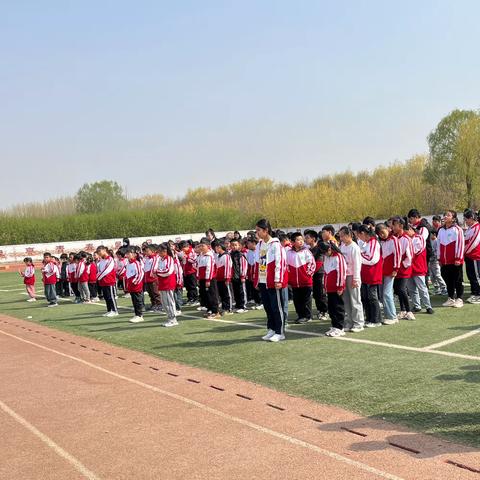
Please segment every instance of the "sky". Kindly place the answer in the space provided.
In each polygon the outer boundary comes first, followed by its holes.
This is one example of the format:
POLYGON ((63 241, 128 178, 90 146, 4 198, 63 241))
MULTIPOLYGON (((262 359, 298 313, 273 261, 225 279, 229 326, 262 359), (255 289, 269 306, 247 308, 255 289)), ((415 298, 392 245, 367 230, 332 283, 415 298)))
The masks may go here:
POLYGON ((0 1, 0 162, 1 170, 0 209, 21 202, 38 201, 74 194, 83 183, 106 179, 118 181, 131 197, 158 193, 177 198, 191 188, 220 185, 246 178, 267 176, 279 181, 294 182, 349 169, 356 171, 400 161, 428 150, 426 137, 442 117, 455 108, 479 109, 480 64, 478 54, 478 23, 480 4, 477 0, 365 1, 218 0, 146 1, 0 1))

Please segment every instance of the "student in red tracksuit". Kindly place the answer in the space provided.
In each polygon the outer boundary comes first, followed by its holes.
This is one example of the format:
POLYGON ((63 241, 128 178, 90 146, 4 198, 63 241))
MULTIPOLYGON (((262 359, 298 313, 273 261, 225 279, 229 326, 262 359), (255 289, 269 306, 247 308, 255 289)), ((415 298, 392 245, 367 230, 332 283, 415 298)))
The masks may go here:
POLYGON ((323 264, 325 275, 324 283, 327 296, 328 308, 328 312, 331 319, 332 327, 324 334, 328 337, 340 337, 345 335, 344 329, 345 312, 343 295, 346 283, 346 263, 344 257, 336 243, 331 242, 318 242, 318 250, 324 255, 324 264, 323 264))
POLYGON ((400 314, 398 315, 398 319, 415 320, 415 317, 411 310, 410 302, 407 290, 407 284, 408 280, 412 275, 412 265, 413 251, 412 242, 409 236, 404 230, 407 224, 403 218, 398 216, 391 219, 392 231, 398 240, 400 251, 400 266, 395 277, 394 284, 394 293, 398 296, 400 305, 400 314))
POLYGON ((294 323, 305 323, 311 321, 312 317, 312 286, 313 282, 312 278, 316 268, 316 262, 310 250, 305 244, 303 235, 299 232, 296 232, 291 235, 292 248, 288 251, 286 256, 289 284, 292 288, 293 292, 293 300, 296 312, 298 317, 294 323))
POLYGON ((97 266, 92 255, 88 255, 86 260, 87 264, 88 272, 88 286, 90 293, 90 300, 93 302, 98 302, 99 300, 98 296, 97 279, 97 266))
POLYGON ((54 261, 50 253, 44 253, 43 267, 42 270, 43 279, 45 294, 45 296, 48 302, 48 307, 54 307, 58 306, 57 300, 56 289, 57 278, 61 276, 58 267, 54 261))
POLYGON ((358 230, 357 235, 362 242, 361 253, 362 260, 361 275, 362 286, 361 287, 361 295, 365 313, 365 327, 369 328, 374 327, 382 326, 382 318, 378 294, 378 285, 382 285, 383 281, 383 263, 380 246, 375 233, 369 225, 361 225, 358 230))
POLYGON ((76 269, 76 277, 78 284, 78 288, 80 295, 80 297, 83 303, 91 303, 90 298, 90 293, 88 284, 89 274, 89 270, 87 266, 86 259, 87 255, 84 253, 80 253, 75 256, 75 260, 77 264, 76 269))
POLYGON ((96 250, 99 260, 97 266, 97 282, 102 291, 107 308, 107 312, 103 316, 111 317, 118 316, 118 311, 115 296, 115 287, 117 279, 116 275, 115 262, 113 258, 109 254, 108 247, 101 245, 96 250))
POLYGON ((468 228, 465 234, 465 263, 467 276, 470 282, 471 290, 471 295, 467 300, 468 303, 476 304, 480 304, 480 224, 478 221, 477 215, 471 210, 467 210, 464 214, 464 219, 468 228))
POLYGON ((80 297, 80 293, 78 289, 78 284, 76 278, 76 272, 77 264, 75 261, 75 255, 77 254, 73 253, 69 253, 68 259, 67 272, 67 278, 70 285, 71 291, 74 293, 75 297, 74 303, 80 303, 81 301, 80 297))
POLYGON ((247 260, 247 275, 246 280, 247 300, 247 304, 251 305, 250 309, 263 309, 262 302, 259 290, 255 288, 254 284, 256 263, 256 251, 257 239, 250 235, 247 239, 247 251, 245 255, 247 260))
POLYGON ((236 239, 231 239, 230 246, 231 249, 230 254, 232 265, 231 285, 235 304, 235 313, 246 313, 246 307, 247 295, 246 290, 246 279, 248 268, 248 263, 246 258, 246 254, 242 251, 242 246, 240 241, 236 239))
POLYGON ((158 277, 158 286, 161 298, 163 309, 167 316, 167 322, 162 325, 165 327, 173 327, 178 325, 176 314, 175 292, 177 285, 177 274, 175 271, 175 255, 167 241, 158 246, 159 259, 156 273, 158 277))
POLYGON ((176 311, 176 316, 182 315, 183 297, 184 281, 183 272, 183 268, 177 252, 174 248, 171 247, 174 258, 174 270, 176 277, 175 301, 176 311))
POLYGON ((220 318, 218 306, 219 303, 216 276, 216 267, 214 254, 211 248, 209 239, 205 237, 200 240, 198 247, 199 255, 197 259, 197 278, 199 282, 200 290, 200 295, 202 300, 202 304, 207 309, 206 318, 211 319, 215 319, 220 318))
POLYGON ((25 265, 25 269, 19 272, 23 278, 23 282, 26 288, 27 293, 29 297, 26 302, 36 302, 35 279, 35 268, 31 257, 26 257, 23 261, 25 265))
MULTIPOLYGON (((122 247, 115 253, 116 259, 115 263, 116 279, 116 287, 120 288, 124 291, 124 299, 129 297, 128 291, 126 285, 126 273, 127 261, 125 258, 126 247, 122 247)), ((117 289, 115 289, 115 297, 116 295, 117 289)))
POLYGON ((154 244, 146 244, 143 250, 144 254, 144 268, 145 278, 144 276, 145 289, 149 296, 151 303, 149 310, 156 312, 160 310, 161 302, 158 284, 158 278, 156 273, 158 266, 158 246, 154 244))
POLYGON ((224 242, 220 240, 214 240, 212 243, 212 247, 216 254, 215 262, 216 266, 216 279, 219 297, 222 307, 222 314, 227 315, 233 314, 233 292, 231 284, 232 274, 232 261, 230 256, 227 252, 224 242))
POLYGON ((442 306, 459 308, 463 307, 463 295, 464 291, 463 282, 463 268, 465 244, 463 230, 457 225, 457 215, 455 211, 447 210, 444 215, 443 220, 443 226, 438 230, 437 245, 437 255, 441 268, 442 277, 447 285, 448 299, 442 306))
POLYGON ((181 241, 178 246, 179 250, 179 257, 183 270, 183 281, 187 294, 187 305, 194 306, 199 306, 198 297, 198 286, 196 266, 197 262, 197 255, 194 250, 192 245, 187 241, 181 241))
POLYGON ((143 314, 144 310, 144 296, 143 292, 144 282, 144 271, 143 264, 140 258, 141 251, 139 247, 134 246, 130 246, 126 248, 125 257, 127 261, 126 272, 126 285, 131 298, 134 311, 134 317, 128 321, 134 323, 144 322, 143 314))
POLYGON ((256 250, 255 287, 259 288, 262 300, 267 316, 267 334, 261 338, 266 341, 277 342, 285 340, 284 330, 285 328, 285 306, 286 299, 282 292, 288 286, 288 275, 286 265, 286 257, 285 250, 280 243, 279 239, 272 237, 272 230, 269 221, 265 219, 260 219, 256 225, 256 234, 259 239, 256 250))

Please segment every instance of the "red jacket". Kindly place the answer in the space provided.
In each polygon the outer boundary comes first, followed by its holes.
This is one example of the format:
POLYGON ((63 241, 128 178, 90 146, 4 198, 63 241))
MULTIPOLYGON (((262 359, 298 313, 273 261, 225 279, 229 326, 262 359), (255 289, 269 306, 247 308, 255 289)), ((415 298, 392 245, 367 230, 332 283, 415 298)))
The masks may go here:
POLYGON ((95 262, 93 262, 89 264, 89 275, 88 282, 91 283, 96 283, 97 279, 97 266, 95 262))
POLYGON ((89 276, 89 269, 86 263, 85 259, 81 259, 78 263, 76 267, 76 272, 75 274, 77 282, 84 283, 88 282, 89 276))
POLYGON ((480 223, 476 222, 465 232, 465 257, 474 260, 480 260, 480 223))
POLYGON ((202 254, 197 257, 197 278, 200 280, 204 280, 209 281, 216 278, 216 264, 213 252, 210 249, 206 254, 202 254))
POLYGON ((346 278, 346 264, 345 259, 341 253, 332 252, 331 256, 325 255, 323 264, 325 277, 324 284, 326 293, 337 293, 338 290, 342 290, 345 288, 346 278))
POLYGON ((304 246, 301 250, 297 251, 292 248, 287 252, 286 257, 287 264, 289 285, 293 288, 306 287, 311 287, 313 283, 312 277, 316 269, 316 262, 310 250, 304 246))
POLYGON ((397 237, 399 242, 400 252, 400 267, 397 274, 397 278, 411 278, 412 274, 412 265, 413 251, 412 242, 409 236, 405 232, 399 237, 397 237))
POLYGON ((72 262, 73 263, 68 263, 67 268, 67 278, 70 283, 76 283, 76 277, 75 279, 76 269, 76 264, 72 262))
POLYGON ((379 285, 383 283, 383 263, 381 254, 380 245, 376 237, 371 237, 369 241, 362 247, 362 257, 361 282, 367 285, 379 285))
POLYGON ((35 283, 35 269, 34 265, 27 265, 23 273, 21 274, 23 278, 23 283, 26 285, 34 285, 35 283))
POLYGON ((183 274, 183 268, 181 263, 177 255, 175 255, 174 258, 174 269, 176 277, 176 288, 178 289, 182 288, 182 290, 184 285, 183 274))
POLYGON ((138 260, 131 260, 133 261, 128 261, 126 269, 126 291, 132 293, 138 293, 143 291, 144 276, 144 272, 142 262, 138 260))
POLYGON ((401 258, 400 253, 400 247, 399 243, 398 238, 393 235, 391 235, 385 240, 380 241, 383 261, 383 277, 388 277, 392 276, 393 272, 398 272, 400 265, 401 258))
POLYGON ((245 254, 247 261, 247 274, 246 279, 253 282, 254 281, 255 273, 256 259, 256 255, 255 250, 247 250, 246 254, 245 254))
POLYGON ((159 258, 157 254, 152 254, 154 255, 144 257, 144 271, 145 275, 144 279, 145 283, 153 283, 158 281, 157 273, 158 265, 159 258))
POLYGON ((100 287, 107 286, 114 286, 116 283, 116 277, 115 262, 113 258, 108 255, 105 259, 101 259, 98 263, 97 270, 97 281, 100 287))
POLYGON ((175 272, 175 265, 174 258, 168 255, 165 257, 159 257, 157 273, 158 277, 158 282, 159 290, 163 291, 172 290, 176 290, 177 280, 175 272))
POLYGON ((254 276, 254 283, 256 287, 260 283, 265 283, 267 288, 275 288, 275 283, 281 283, 283 288, 288 287, 288 274, 286 266, 286 256, 285 249, 282 247, 278 238, 273 238, 267 243, 262 240, 256 245, 256 262, 254 276))
POLYGON ((54 261, 49 261, 42 269, 43 282, 45 285, 49 285, 56 284, 58 279, 60 275, 58 267, 54 261))
POLYGON ((216 277, 217 281, 231 282, 232 276, 232 261, 231 256, 227 253, 217 255, 215 262, 216 266, 216 277))
POLYGON ((456 263, 454 262, 464 263, 464 257, 465 243, 463 231, 458 225, 454 224, 448 228, 444 226, 438 230, 437 239, 437 257, 441 265, 451 265, 456 263))
POLYGON ((191 246, 190 247, 187 253, 182 252, 181 261, 182 266, 184 275, 191 275, 197 273, 197 255, 191 246))
POLYGON ((412 276, 426 276, 428 272, 426 242, 424 237, 421 233, 417 233, 412 239, 413 258, 412 259, 412 276))

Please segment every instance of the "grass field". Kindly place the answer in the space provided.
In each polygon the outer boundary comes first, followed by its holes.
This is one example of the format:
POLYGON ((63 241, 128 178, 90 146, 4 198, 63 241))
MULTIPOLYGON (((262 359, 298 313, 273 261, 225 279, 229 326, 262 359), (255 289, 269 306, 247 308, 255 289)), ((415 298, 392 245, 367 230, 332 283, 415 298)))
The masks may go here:
MULTIPOLYGON (((224 321, 204 320, 196 310, 184 308, 185 317, 180 317, 181 326, 169 329, 158 327, 165 317, 148 315, 144 324, 129 324, 128 319, 132 316, 130 299, 120 299, 121 315, 111 320, 100 315, 105 312, 102 304, 76 305, 65 299, 58 308, 45 308, 45 302, 27 303, 20 277, 15 273, 1 273, 0 278, 0 312, 15 317, 32 321, 77 334, 91 337, 172 360, 232 375, 323 403, 335 405, 363 414, 402 424, 417 430, 442 436, 452 440, 480 447, 480 355, 479 336, 471 333, 480 328, 480 306, 466 305, 462 310, 437 307, 445 299, 434 297, 435 315, 418 314, 415 322, 403 321, 397 325, 368 330, 339 339, 330 339, 321 335, 329 327, 328 323, 315 321, 307 325, 290 325, 286 343, 274 344, 260 340, 265 322, 263 310, 225 317, 224 321)), ((43 286, 37 282, 38 292, 43 286)))

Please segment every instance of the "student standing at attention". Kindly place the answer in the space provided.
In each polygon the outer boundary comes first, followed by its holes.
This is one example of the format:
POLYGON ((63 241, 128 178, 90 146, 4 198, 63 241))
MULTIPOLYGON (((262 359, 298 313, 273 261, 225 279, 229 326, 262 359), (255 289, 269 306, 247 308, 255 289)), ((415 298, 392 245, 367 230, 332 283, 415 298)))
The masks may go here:
POLYGON ((284 330, 285 326, 284 310, 285 308, 285 298, 281 291, 288 286, 288 277, 286 269, 286 257, 284 248, 282 247, 278 238, 273 238, 271 226, 268 220, 262 219, 256 223, 256 234, 259 240, 256 249, 256 259, 255 286, 259 289, 267 317, 267 334, 261 338, 266 341, 277 342, 285 340, 284 330))
POLYGON ((19 272, 23 279, 24 285, 25 285, 28 296, 27 302, 36 302, 35 279, 35 268, 31 257, 26 257, 23 261, 25 265, 25 269, 19 272))
POLYGON ((55 263, 50 253, 44 253, 43 267, 42 270, 43 280, 44 286, 45 296, 48 302, 48 307, 54 307, 58 306, 57 300, 56 289, 57 278, 61 276, 58 267, 55 263))
POLYGON ((104 299, 106 303, 107 311, 103 316, 110 317, 118 316, 118 312, 115 297, 115 286, 117 281, 115 265, 114 259, 109 255, 107 247, 101 245, 96 250, 99 260, 97 266, 97 282, 102 291, 104 299))
POLYGON ((126 282, 127 290, 130 294, 134 311, 134 317, 128 321, 132 323, 139 323, 144 321, 143 315, 144 307, 144 295, 143 291, 144 283, 144 273, 143 264, 140 258, 140 251, 138 247, 132 246, 127 247, 125 257, 128 261, 126 269, 126 282))

